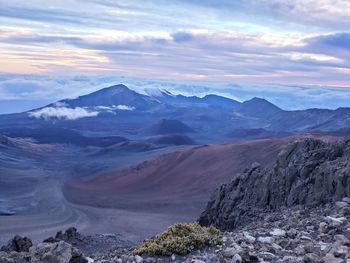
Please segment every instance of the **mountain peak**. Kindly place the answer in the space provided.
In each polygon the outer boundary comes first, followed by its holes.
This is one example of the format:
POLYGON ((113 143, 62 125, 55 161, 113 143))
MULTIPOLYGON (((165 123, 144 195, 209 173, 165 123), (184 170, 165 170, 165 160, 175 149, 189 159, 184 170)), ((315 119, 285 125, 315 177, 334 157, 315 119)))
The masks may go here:
POLYGON ((104 93, 108 93, 112 95, 124 92, 134 92, 133 90, 129 89, 126 85, 122 84, 119 84, 104 88, 90 94, 104 93))
POLYGON ((247 116, 262 118, 268 118, 273 116, 283 111, 281 109, 272 103, 267 100, 262 98, 255 97, 242 103, 238 108, 238 112, 247 116))
POLYGON ((106 106, 124 105, 126 106, 135 108, 139 110, 146 109, 150 108, 156 104, 152 99, 145 95, 140 94, 122 84, 119 84, 104 88, 94 92, 77 98, 72 100, 67 100, 61 101, 72 107, 83 107, 106 106))
POLYGON ((245 103, 266 103, 274 105, 272 103, 267 100, 263 98, 257 97, 253 97, 252 99, 242 102, 245 103))
POLYGON ((157 98, 157 99, 162 97, 166 97, 170 96, 172 97, 176 96, 172 94, 172 93, 165 89, 157 88, 146 88, 145 91, 146 94, 151 97, 157 98))
POLYGON ((255 97, 251 99, 243 102, 242 104, 245 105, 253 106, 253 105, 257 106, 261 106, 265 107, 274 108, 280 110, 282 110, 279 107, 267 100, 263 98, 255 97))
POLYGON ((203 101, 212 105, 215 105, 228 108, 233 108, 239 105, 241 103, 237 101, 227 97, 215 94, 207 94, 209 95, 205 95, 202 99, 203 101))

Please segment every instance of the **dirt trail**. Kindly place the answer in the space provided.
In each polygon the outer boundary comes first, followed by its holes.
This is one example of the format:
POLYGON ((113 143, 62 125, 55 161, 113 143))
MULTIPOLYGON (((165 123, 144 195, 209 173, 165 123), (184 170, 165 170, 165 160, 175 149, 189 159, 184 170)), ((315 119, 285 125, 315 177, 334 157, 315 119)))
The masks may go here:
POLYGON ((128 211, 124 210, 99 208, 72 204, 65 200, 62 194, 61 189, 57 184, 52 184, 50 188, 48 184, 39 189, 41 197, 45 200, 51 200, 45 203, 45 207, 41 206, 40 210, 31 215, 25 214, 19 214, 11 216, 0 216, 0 244, 4 244, 16 234, 30 237, 33 241, 38 242, 48 237, 53 235, 58 231, 66 229, 72 226, 77 227, 82 233, 89 234, 120 234, 134 242, 139 242, 146 238, 158 233, 170 225, 177 222, 188 222, 196 219, 198 215, 176 215, 147 212, 128 211))

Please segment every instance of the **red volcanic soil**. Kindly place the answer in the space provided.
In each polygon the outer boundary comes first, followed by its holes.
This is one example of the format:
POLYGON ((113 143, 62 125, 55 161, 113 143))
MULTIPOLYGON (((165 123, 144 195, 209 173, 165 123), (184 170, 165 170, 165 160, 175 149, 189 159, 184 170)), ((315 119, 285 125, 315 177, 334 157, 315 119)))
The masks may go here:
POLYGON ((273 163, 277 155, 286 144, 296 138, 290 137, 289 138, 271 139, 216 145, 207 145, 160 156, 144 162, 137 166, 101 175, 89 181, 84 182, 72 181, 66 183, 64 187, 64 193, 68 200, 76 203, 94 206, 136 210, 159 211, 169 213, 177 213, 181 212, 198 213, 203 209, 213 191, 221 184, 230 181, 238 173, 251 166, 252 162, 258 162, 265 166, 273 163))

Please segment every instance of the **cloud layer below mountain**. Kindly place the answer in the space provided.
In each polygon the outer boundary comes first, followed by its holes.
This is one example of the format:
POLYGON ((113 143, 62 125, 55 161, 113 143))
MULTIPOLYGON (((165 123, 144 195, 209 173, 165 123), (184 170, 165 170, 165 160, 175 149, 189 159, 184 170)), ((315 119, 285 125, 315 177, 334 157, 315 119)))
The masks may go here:
MULTIPOLYGON (((174 94, 204 96, 208 94, 216 94, 224 96, 240 101, 248 100, 254 97, 259 97, 264 98, 284 109, 291 110, 313 108, 327 108, 334 109, 340 107, 350 107, 350 93, 348 89, 340 87, 333 87, 290 85, 273 84, 257 85, 251 85, 243 84, 239 85, 231 84, 213 84, 211 83, 155 81, 111 76, 98 76, 90 77, 86 76, 74 77, 57 77, 18 75, 11 75, 1 74, 0 79, 0 113, 18 112, 44 106, 59 100, 67 98, 74 98, 78 96, 90 93, 99 89, 121 83, 140 93, 155 96, 159 95, 161 90, 167 90, 174 94), (26 86, 32 87, 29 93, 26 86), (11 87, 15 87, 14 91, 11 87)), ((128 105, 115 105, 114 108, 104 109, 90 109, 93 111, 103 111, 134 110, 128 105)), ((55 107, 65 107, 65 105, 55 105, 55 107)))

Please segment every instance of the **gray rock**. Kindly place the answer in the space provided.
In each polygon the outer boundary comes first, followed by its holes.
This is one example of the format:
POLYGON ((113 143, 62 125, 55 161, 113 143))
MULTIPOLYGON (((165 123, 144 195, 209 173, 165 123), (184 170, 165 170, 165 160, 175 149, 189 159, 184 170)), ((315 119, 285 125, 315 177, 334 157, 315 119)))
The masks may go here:
POLYGON ((319 231, 321 232, 325 232, 328 225, 327 223, 323 222, 322 221, 319 225, 319 231))
POLYGON ((270 246, 276 251, 282 250, 282 247, 279 245, 275 243, 274 243, 270 246))
POLYGON ((286 231, 283 231, 285 230, 274 228, 276 229, 272 229, 274 230, 270 232, 270 235, 275 236, 284 236, 286 235, 286 231))
POLYGON ((225 258, 231 258, 240 251, 233 247, 229 247, 225 249, 224 249, 222 253, 225 258))
POLYGON ((143 263, 144 261, 144 260, 141 256, 137 255, 136 254, 135 259, 136 263, 143 263))
POLYGON ((344 260, 340 258, 336 258, 333 254, 328 253, 323 259, 323 262, 328 263, 342 263, 343 261, 344 260))
POLYGON ((28 262, 37 263, 88 263, 87 258, 77 249, 73 247, 69 244, 65 242, 61 241, 56 243, 41 243, 36 246, 32 246, 29 251, 23 252, 18 252, 14 251, 10 252, 4 252, 0 253, 0 263, 30 263, 28 262))
POLYGON ((347 218, 343 217, 338 218, 330 216, 327 216, 326 219, 330 225, 331 224, 332 226, 336 226, 334 227, 339 226, 345 224, 347 222, 347 218))
POLYGON ((205 261, 197 259, 195 259, 190 262, 192 263, 207 263, 205 261))
POLYGON ((254 243, 256 240, 256 238, 252 236, 247 232, 244 232, 244 237, 246 241, 246 242, 250 243, 254 243))
POLYGON ((344 197, 342 200, 342 201, 348 203, 346 204, 350 204, 350 198, 348 197, 344 197))
POLYGON ((261 243, 272 244, 274 240, 273 239, 272 237, 259 237, 258 236, 257 241, 261 243))
POLYGON ((296 237, 298 233, 296 229, 293 228, 287 231, 287 237, 291 238, 295 238, 296 237))
POLYGON ((276 210, 285 207, 294 207, 298 205, 311 207, 335 201, 340 201, 344 197, 350 197, 350 139, 339 142, 326 142, 310 138, 297 141, 291 144, 283 151, 279 155, 274 167, 263 169, 259 166, 254 166, 242 174, 236 176, 231 183, 223 185, 214 192, 205 210, 201 215, 199 221, 203 225, 214 225, 223 230, 231 230, 240 225, 254 222, 265 209, 276 210))
POLYGON ((276 257, 273 253, 267 252, 261 252, 260 254, 259 252, 259 257, 260 257, 267 261, 271 261, 276 257))
POLYGON ((306 252, 304 247, 299 245, 297 248, 295 248, 294 252, 298 255, 304 255, 306 252))
POLYGON ((336 201, 336 206, 339 208, 343 208, 348 206, 349 204, 346 202, 338 201, 337 203, 336 201))
POLYGON ((22 237, 18 235, 17 234, 14 238, 9 241, 7 245, 2 247, 0 250, 10 252, 10 251, 23 252, 28 252, 30 248, 33 245, 31 240, 30 239, 26 237, 22 237))
POLYGON ((232 259, 231 262, 232 263, 242 263, 243 262, 241 256, 239 254, 235 254, 232 259))
POLYGON ((73 247, 69 244, 63 241, 56 243, 43 243, 38 245, 35 249, 34 253, 35 257, 42 261, 44 263, 87 263, 88 261, 82 254, 81 252, 73 247))
POLYGON ((341 245, 350 246, 350 242, 348 238, 343 235, 338 234, 340 235, 335 235, 334 238, 336 240, 337 244, 341 245))
POLYGON ((321 263, 322 261, 321 259, 317 254, 313 253, 309 253, 305 255, 303 261, 306 263, 321 263))
POLYGON ((71 244, 73 244, 81 239, 81 235, 78 232, 76 228, 72 227, 70 228, 69 228, 63 233, 62 231, 58 232, 57 233, 55 237, 56 240, 61 240, 71 244))

